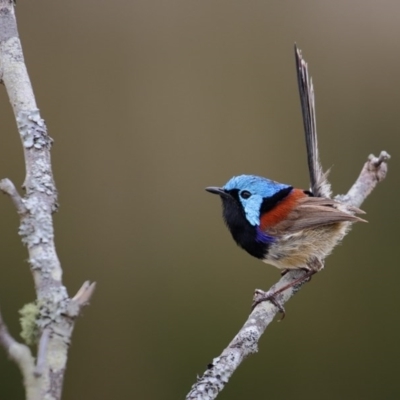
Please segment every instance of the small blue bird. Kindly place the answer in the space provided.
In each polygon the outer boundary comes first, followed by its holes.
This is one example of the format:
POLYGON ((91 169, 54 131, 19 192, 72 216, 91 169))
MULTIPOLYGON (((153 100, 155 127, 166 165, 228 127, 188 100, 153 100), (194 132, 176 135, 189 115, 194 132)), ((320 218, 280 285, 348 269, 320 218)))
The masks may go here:
MULTIPOLYGON (((309 191, 295 188, 289 185, 276 182, 263 177, 251 175, 242 175, 233 177, 222 187, 206 187, 208 192, 219 195, 222 201, 224 220, 236 243, 251 255, 282 270, 282 274, 292 269, 302 269, 307 271, 309 277, 323 268, 325 259, 348 231, 352 223, 363 220, 355 215, 364 213, 359 209, 332 199, 330 185, 319 161, 314 110, 313 84, 308 79, 307 66, 301 58, 301 54, 296 50, 296 55, 299 84, 304 120, 311 186, 309 191)), ((271 295, 262 300, 270 300, 283 312, 282 308, 271 295)))
POLYGON ((292 269, 301 269, 319 271, 323 266, 323 262, 326 257, 347 232, 352 222, 363 221, 354 213, 363 213, 359 209, 345 205, 328 197, 320 197, 309 191, 294 188, 289 185, 276 182, 262 177, 251 175, 240 175, 231 179, 222 187, 207 187, 207 191, 219 195, 222 200, 224 220, 237 244, 253 256, 284 271, 292 269))

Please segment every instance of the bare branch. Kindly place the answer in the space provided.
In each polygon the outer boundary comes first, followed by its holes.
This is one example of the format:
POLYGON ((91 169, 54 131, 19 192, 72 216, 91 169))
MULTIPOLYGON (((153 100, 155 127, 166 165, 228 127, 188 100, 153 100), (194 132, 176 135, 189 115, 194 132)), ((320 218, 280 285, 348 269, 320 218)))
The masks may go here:
POLYGON ((77 293, 72 299, 72 301, 74 301, 80 305, 80 306, 84 306, 88 304, 93 294, 96 287, 96 283, 94 282, 90 283, 89 281, 85 281, 84 283, 77 293))
POLYGON ((9 179, 5 178, 5 179, 0 180, 0 190, 4 193, 10 196, 16 208, 18 213, 21 214, 25 213, 27 210, 24 204, 22 199, 14 185, 9 179))
POLYGON ((8 355, 19 367, 23 376, 25 386, 27 395, 27 400, 40 400, 40 394, 37 388, 33 372, 34 370, 34 359, 28 346, 18 342, 11 336, 0 312, 0 343, 8 355))
POLYGON ((85 281, 81 288, 80 288, 75 296, 71 300, 68 306, 67 313, 71 318, 77 317, 81 311, 82 308, 88 305, 96 287, 96 283, 94 282, 90 283, 89 281, 85 281))
POLYGON ((20 355, 25 353, 31 355, 29 347, 16 341, 10 334, 6 325, 3 319, 1 312, 0 313, 0 343, 9 355, 18 365, 21 361, 20 355), (13 351, 12 348, 18 348, 20 351, 13 351))
MULTIPOLYGON (((186 398, 188 400, 208 400, 215 399, 228 381, 233 373, 239 366, 243 360, 251 354, 256 353, 258 349, 258 342, 264 332, 279 311, 279 309, 269 301, 265 301, 256 306, 239 332, 223 352, 208 365, 208 368, 201 378, 194 384, 186 398)), ((302 277, 305 273, 300 270, 293 270, 286 274, 274 285, 270 288, 268 292, 274 293, 283 287, 302 277)), ((296 293, 305 282, 303 281, 276 295, 278 302, 283 305, 296 293)), ((255 291, 255 298, 258 294, 258 290, 255 291)))
POLYGON ((376 186, 378 182, 382 181, 386 177, 387 171, 387 162, 390 158, 390 156, 386 151, 382 151, 378 158, 371 154, 369 157, 356 181, 346 195, 342 195, 336 196, 336 199, 344 203, 359 207, 376 186))
POLYGON ((38 350, 37 359, 36 365, 34 373, 36 377, 40 377, 42 374, 44 369, 46 353, 47 353, 48 346, 50 334, 50 330, 46 328, 43 332, 39 342, 38 350))

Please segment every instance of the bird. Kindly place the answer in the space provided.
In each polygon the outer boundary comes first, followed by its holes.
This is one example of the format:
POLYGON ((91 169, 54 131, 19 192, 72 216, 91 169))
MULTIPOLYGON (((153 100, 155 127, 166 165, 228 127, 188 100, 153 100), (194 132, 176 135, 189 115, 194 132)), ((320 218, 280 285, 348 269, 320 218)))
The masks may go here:
POLYGON ((223 218, 233 238, 237 244, 251 255, 286 272, 292 269, 303 269, 309 271, 318 271, 322 269, 324 260, 347 232, 352 222, 364 221, 355 215, 364 213, 356 207, 346 205, 330 198, 316 196, 311 191, 295 188, 291 185, 280 183, 257 175, 240 175, 232 178, 222 187, 206 187, 207 192, 219 195, 222 201, 223 211, 223 218))
POLYGON ((307 66, 296 46, 296 62, 305 133, 310 181, 310 189, 301 189, 257 175, 240 175, 232 177, 223 187, 206 187, 207 192, 218 195, 222 199, 223 218, 235 242, 250 255, 281 270, 282 274, 294 269, 301 269, 307 271, 304 276, 253 304, 253 308, 262 301, 271 300, 285 316, 283 307, 276 301, 276 294, 305 279, 310 279, 313 274, 323 269, 325 259, 346 234, 354 222, 367 222, 356 214, 365 214, 362 210, 331 198, 331 187, 327 178, 329 172, 324 172, 319 158, 314 106, 314 92, 312 82, 308 75, 307 66))

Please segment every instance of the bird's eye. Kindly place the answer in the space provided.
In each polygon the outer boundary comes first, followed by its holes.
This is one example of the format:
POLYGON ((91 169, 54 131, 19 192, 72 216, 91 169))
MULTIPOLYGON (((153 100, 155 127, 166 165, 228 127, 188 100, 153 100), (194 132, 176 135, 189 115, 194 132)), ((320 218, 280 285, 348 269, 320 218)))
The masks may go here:
POLYGON ((240 194, 240 196, 244 199, 248 199, 251 195, 252 194, 248 191, 242 191, 240 194))

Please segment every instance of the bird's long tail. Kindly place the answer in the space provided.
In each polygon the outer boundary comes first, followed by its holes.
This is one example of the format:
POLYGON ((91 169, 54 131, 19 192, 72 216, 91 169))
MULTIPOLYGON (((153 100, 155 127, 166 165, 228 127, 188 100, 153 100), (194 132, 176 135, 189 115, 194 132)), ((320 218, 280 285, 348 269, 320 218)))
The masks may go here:
POLYGON ((312 79, 309 77, 307 64, 303 58, 301 52, 295 44, 295 54, 297 74, 299 91, 302 110, 303 121, 305 133, 310 179, 310 189, 314 196, 330 198, 331 196, 331 186, 327 179, 328 171, 324 173, 319 157, 317 136, 315 110, 315 100, 312 79))

